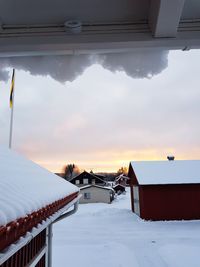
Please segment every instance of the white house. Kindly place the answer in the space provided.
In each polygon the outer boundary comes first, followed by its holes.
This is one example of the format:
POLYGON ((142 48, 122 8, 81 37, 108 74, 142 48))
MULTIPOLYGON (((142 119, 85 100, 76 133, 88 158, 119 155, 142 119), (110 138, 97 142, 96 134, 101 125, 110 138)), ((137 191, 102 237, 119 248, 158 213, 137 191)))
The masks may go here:
POLYGON ((80 199, 80 203, 110 203, 113 201, 114 197, 114 191, 111 187, 107 187, 95 185, 88 185, 80 188, 80 192, 82 195, 82 197, 80 199))

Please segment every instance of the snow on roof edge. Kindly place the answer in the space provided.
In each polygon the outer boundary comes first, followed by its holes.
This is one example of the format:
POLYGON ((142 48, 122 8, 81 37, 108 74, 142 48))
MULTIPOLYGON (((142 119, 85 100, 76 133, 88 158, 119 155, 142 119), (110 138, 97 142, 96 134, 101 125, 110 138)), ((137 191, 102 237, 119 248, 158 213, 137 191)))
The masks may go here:
POLYGON ((135 174, 139 184, 144 185, 159 185, 172 184, 200 184, 200 160, 175 160, 173 161, 131 161, 130 164, 135 174))
POLYGON ((73 193, 78 192, 79 188, 45 169, 37 164, 29 160, 15 152, 6 148, 0 147, 0 226, 25 216, 46 206, 73 193))
POLYGON ((96 185, 91 184, 89 185, 85 185, 87 186, 80 187, 80 190, 85 189, 92 187, 95 187, 104 189, 109 190, 113 190, 113 188, 109 187, 100 186, 95 184, 96 185))

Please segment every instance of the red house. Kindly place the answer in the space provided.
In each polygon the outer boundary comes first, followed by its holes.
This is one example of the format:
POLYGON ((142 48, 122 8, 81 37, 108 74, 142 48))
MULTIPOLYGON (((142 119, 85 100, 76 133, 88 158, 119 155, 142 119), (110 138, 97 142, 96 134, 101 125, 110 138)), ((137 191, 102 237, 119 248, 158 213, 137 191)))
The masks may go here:
POLYGON ((53 174, 34 163, 30 161, 10 150, 0 147, 0 267, 24 267, 26 266, 47 267, 52 267, 52 224, 74 213, 78 209, 79 189, 63 179, 53 174), (73 210, 68 211, 69 207, 74 207, 73 210))
POLYGON ((200 219, 200 160, 171 160, 167 161, 154 161, 132 162, 130 163, 128 176, 130 177, 131 200, 132 210, 134 212, 143 219, 150 220, 187 220, 200 219))

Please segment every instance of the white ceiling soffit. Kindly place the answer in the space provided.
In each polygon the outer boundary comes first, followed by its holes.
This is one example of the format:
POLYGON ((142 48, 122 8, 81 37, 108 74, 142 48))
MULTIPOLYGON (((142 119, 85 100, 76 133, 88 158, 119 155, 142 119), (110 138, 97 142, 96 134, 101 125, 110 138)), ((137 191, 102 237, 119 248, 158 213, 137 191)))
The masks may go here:
POLYGON ((13 25, 26 24, 28 25, 33 24, 63 24, 66 20, 77 19, 81 20, 84 23, 107 23, 129 21, 134 20, 142 20, 148 18, 149 2, 148 0, 28 0, 30 1, 24 0, 17 1, 15 0, 1 0, 0 7, 1 5, 0 11, 1 17, 5 24, 15 24, 13 25))
POLYGON ((199 20, 200 18, 200 1, 198 0, 185 0, 185 2, 183 10, 181 17, 181 20, 199 20))
POLYGON ((200 0, 83 0, 20 0, 20 2, 15 0, 0 0, 0 56, 34 55, 57 54, 74 54, 116 52, 130 51, 134 49, 149 48, 178 49, 182 49, 187 50, 193 48, 200 48, 200 0), (64 25, 66 21, 75 19, 82 23, 82 31, 77 34, 66 32, 64 25))

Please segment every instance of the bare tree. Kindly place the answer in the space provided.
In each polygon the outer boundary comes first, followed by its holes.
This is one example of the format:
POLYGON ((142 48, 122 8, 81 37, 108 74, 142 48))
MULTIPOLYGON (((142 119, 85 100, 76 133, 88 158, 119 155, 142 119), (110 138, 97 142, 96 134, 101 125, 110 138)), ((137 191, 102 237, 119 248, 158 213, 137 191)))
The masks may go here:
POLYGON ((123 174, 123 175, 127 175, 128 174, 128 170, 127 167, 123 167, 123 165, 117 172, 118 175, 123 174))
POLYGON ((66 180, 70 180, 77 175, 80 174, 80 171, 77 165, 73 164, 68 164, 63 168, 64 170, 64 177, 66 180))

